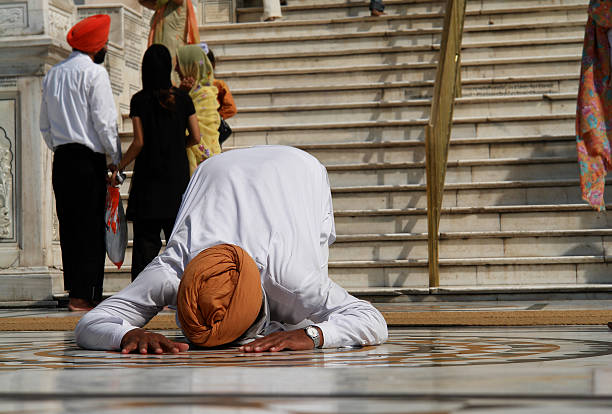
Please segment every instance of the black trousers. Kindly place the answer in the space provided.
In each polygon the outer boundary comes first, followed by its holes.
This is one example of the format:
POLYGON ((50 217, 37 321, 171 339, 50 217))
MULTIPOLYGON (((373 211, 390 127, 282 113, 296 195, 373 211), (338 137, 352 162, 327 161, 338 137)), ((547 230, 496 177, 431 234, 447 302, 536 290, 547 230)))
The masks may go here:
POLYGON ((55 148, 52 172, 52 183, 55 195, 57 216, 59 221, 59 230, 64 276, 64 289, 69 292, 69 297, 95 301, 101 301, 106 250, 105 245, 105 222, 106 172, 107 168, 105 155, 95 152, 81 144, 66 144, 55 148))
POLYGON ((133 243, 131 272, 132 282, 159 253, 162 245, 161 232, 163 230, 166 241, 170 238, 174 224, 175 218, 170 219, 137 219, 133 220, 133 243))

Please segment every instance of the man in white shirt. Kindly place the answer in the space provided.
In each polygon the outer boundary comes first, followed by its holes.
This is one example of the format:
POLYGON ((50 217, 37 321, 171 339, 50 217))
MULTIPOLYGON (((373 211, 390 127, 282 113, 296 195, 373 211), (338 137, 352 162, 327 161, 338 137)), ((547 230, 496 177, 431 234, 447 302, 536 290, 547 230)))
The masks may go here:
POLYGON ((67 41, 74 49, 69 57, 52 68, 44 78, 40 118, 40 129, 45 142, 54 153, 52 177, 59 227, 65 290, 69 292, 69 309, 74 310, 88 310, 101 300, 105 257, 104 226, 107 163, 105 153, 111 157, 110 169, 120 161, 121 153, 117 129, 117 115, 108 74, 101 64, 106 54, 110 20, 108 15, 95 15, 79 22, 68 32, 67 41))
POLYGON ((171 341, 161 335, 140 329, 165 306, 178 306, 178 322, 190 342, 202 346, 214 346, 226 343, 240 344, 245 352, 292 350, 378 344, 388 339, 385 319, 370 303, 353 297, 328 277, 328 246, 336 239, 331 194, 326 170, 314 157, 293 147, 261 146, 252 148, 233 150, 210 158, 199 166, 186 189, 173 232, 165 250, 128 286, 116 295, 104 301, 81 319, 75 330, 77 343, 83 348, 146 353, 178 352, 188 349, 188 344, 171 341))

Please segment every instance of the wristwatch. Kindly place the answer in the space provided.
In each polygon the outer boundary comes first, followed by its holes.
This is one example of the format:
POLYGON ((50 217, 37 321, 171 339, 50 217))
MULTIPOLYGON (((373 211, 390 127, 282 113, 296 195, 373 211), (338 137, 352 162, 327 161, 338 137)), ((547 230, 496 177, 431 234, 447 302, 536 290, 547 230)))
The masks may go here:
POLYGON ((306 335, 312 339, 314 343, 314 348, 319 348, 321 344, 321 338, 318 329, 313 325, 312 325, 305 328, 304 329, 306 335))

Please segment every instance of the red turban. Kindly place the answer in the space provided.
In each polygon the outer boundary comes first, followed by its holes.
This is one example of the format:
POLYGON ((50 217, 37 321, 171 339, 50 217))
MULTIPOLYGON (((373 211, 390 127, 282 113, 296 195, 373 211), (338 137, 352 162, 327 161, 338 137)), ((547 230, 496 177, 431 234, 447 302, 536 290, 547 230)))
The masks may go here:
POLYGON ((101 14, 91 16, 75 24, 70 30, 67 35, 67 43, 73 48, 86 53, 95 53, 101 50, 107 42, 110 28, 110 16, 101 14))
POLYGON ((178 317, 183 331, 189 340, 198 346, 211 347, 226 344, 238 339, 256 320, 260 310, 263 296, 259 271, 253 259, 240 247, 228 244, 220 244, 204 250, 191 260, 186 267, 181 280, 177 296, 178 317))

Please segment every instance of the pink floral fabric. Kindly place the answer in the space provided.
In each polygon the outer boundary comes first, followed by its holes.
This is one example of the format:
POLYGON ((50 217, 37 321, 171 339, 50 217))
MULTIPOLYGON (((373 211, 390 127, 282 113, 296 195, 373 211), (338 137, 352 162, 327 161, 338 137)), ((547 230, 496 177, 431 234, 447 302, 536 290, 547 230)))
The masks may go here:
POLYGON ((610 58, 610 45, 607 34, 608 30, 612 27, 610 13, 612 6, 612 0, 591 0, 589 7, 589 16, 585 33, 577 107, 576 132, 578 158, 580 173, 582 196, 589 204, 598 210, 605 210, 604 192, 605 184, 605 177, 612 164, 610 144, 610 137, 612 133, 612 96, 610 58))

